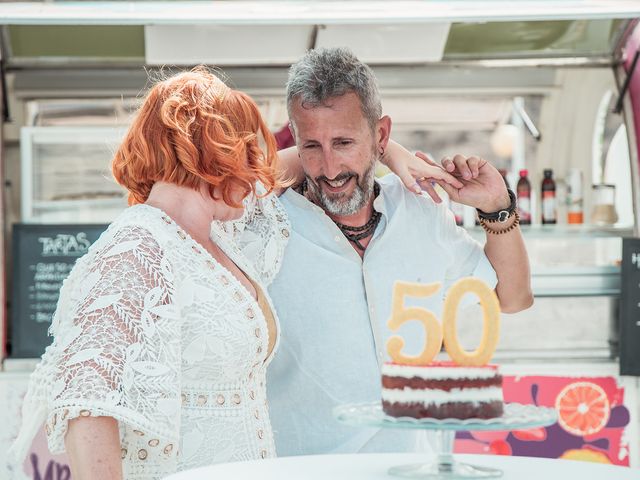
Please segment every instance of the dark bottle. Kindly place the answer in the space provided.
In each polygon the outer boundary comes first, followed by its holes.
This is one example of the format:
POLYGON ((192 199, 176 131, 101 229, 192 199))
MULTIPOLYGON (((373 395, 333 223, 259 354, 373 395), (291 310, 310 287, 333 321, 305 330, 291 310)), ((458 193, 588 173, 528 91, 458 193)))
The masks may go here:
POLYGON ((528 173, 527 169, 522 169, 519 173, 520 178, 519 178, 516 189, 518 213, 520 217, 520 224, 525 225, 531 224, 531 186, 527 177, 528 173))
POLYGON ((541 187, 542 205, 542 224, 553 224, 557 223, 556 200, 556 184, 552 177, 552 169, 544 169, 544 176, 541 187))

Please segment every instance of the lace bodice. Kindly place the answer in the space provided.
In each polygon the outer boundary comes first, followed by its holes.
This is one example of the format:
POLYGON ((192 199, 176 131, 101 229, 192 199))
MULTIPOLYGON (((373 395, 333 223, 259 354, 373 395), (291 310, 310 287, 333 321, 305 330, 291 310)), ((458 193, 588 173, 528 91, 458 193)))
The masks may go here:
MULTIPOLYGON (((22 459, 36 430, 44 423, 52 453, 64 452, 64 438, 69 420, 81 416, 112 416, 119 422, 125 478, 158 478, 175 471, 219 462, 271 457, 275 454, 266 405, 265 370, 274 353, 267 358, 268 331, 262 310, 241 283, 161 211, 143 204, 128 208, 77 263, 63 287, 51 330, 54 339, 32 376, 23 409, 23 427, 9 458, 22 459)), ((254 201, 241 220, 229 225, 214 224, 211 237, 263 292, 279 267, 289 233, 287 219, 277 200, 271 197, 254 201)))

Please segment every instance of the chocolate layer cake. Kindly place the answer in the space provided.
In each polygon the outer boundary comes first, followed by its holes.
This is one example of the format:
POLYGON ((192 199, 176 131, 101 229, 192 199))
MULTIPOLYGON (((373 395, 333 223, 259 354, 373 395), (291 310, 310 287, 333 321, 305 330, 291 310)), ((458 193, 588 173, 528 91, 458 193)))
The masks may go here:
POLYGON ((385 363, 382 368, 382 403, 384 412, 393 417, 434 418, 455 418, 459 419, 478 418, 484 419, 502 416, 503 409, 502 377, 496 364, 477 367, 460 366, 450 362, 435 362, 427 366, 416 366, 385 363))

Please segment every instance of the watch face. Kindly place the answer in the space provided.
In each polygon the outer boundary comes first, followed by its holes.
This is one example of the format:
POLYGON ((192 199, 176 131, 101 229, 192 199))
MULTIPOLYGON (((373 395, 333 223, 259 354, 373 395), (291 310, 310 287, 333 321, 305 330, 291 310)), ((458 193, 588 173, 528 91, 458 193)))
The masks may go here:
POLYGON ((502 223, 506 222, 509 217, 509 212, 505 210, 503 210, 499 212, 498 217, 498 221, 502 223))

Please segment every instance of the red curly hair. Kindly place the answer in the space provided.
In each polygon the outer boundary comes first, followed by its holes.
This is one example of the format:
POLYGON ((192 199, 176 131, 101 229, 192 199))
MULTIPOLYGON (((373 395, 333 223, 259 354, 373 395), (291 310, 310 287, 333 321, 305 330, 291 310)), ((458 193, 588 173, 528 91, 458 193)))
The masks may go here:
POLYGON ((254 101, 246 94, 229 88, 216 76, 200 65, 189 72, 180 73, 154 85, 147 95, 112 162, 112 171, 116 181, 129 191, 129 204, 145 203, 155 182, 163 181, 198 190, 204 181, 213 199, 215 186, 221 191, 223 201, 230 206, 241 207, 232 200, 232 192, 239 188, 247 195, 255 192, 256 181, 261 182, 269 192, 282 185, 276 173, 277 146, 274 137, 266 126, 254 101), (260 149, 260 133, 266 149, 260 149))

